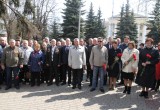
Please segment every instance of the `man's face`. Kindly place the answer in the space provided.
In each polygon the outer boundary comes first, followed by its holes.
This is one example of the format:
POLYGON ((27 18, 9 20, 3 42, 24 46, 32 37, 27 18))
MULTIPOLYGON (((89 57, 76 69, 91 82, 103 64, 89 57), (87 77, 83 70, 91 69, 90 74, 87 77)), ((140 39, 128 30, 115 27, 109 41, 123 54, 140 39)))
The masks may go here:
POLYGON ((124 43, 128 44, 127 43, 129 42, 129 38, 124 38, 124 43))
POLYGON ((93 44, 93 40, 91 39, 89 39, 89 45, 92 45, 93 44))
POLYGON ((61 46, 61 42, 58 41, 57 44, 57 46, 61 46))
POLYGON ((98 43, 96 39, 93 40, 93 45, 97 45, 98 43))
POLYGON ((20 46, 20 41, 16 41, 16 45, 15 43, 16 46, 20 46))
POLYGON ((28 45, 31 46, 33 45, 33 41, 29 41, 28 45))
POLYGON ((70 45, 70 40, 67 39, 66 41, 66 45, 70 45))
POLYGON ((11 47, 14 47, 15 46, 15 42, 14 41, 10 41, 10 43, 9 43, 11 47))
POLYGON ((98 39, 98 45, 101 46, 103 45, 103 40, 102 39, 98 39))
POLYGON ((45 42, 48 43, 49 43, 49 39, 45 39, 45 42))
POLYGON ((5 40, 1 40, 1 44, 4 45, 5 45, 5 40))
POLYGON ((66 44, 65 40, 64 42, 63 40, 61 43, 62 46, 65 46, 66 44))
POLYGON ((56 41, 54 40, 52 40, 51 43, 52 46, 56 46, 56 41))
POLYGON ((27 42, 23 42, 23 47, 28 47, 28 43, 27 42))
POLYGON ((80 45, 83 46, 84 44, 84 40, 80 40, 80 45))
POLYGON ((79 45, 79 40, 75 39, 77 40, 74 40, 74 45, 77 46, 79 45))

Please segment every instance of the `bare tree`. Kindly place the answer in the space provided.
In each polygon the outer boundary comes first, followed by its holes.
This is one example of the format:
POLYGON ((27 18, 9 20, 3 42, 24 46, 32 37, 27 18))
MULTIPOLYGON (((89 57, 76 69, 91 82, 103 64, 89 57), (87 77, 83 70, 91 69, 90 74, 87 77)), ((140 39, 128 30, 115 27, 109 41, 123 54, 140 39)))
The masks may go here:
POLYGON ((41 34, 44 38, 47 34, 47 30, 48 24, 49 19, 54 19, 53 17, 55 16, 52 16, 54 12, 57 5, 55 1, 57 0, 39 0, 37 1, 38 2, 34 1, 35 13, 33 17, 33 22, 41 33, 41 34))
POLYGON ((9 39, 16 36, 20 36, 25 39, 28 38, 28 39, 35 35, 38 36, 43 36, 46 32, 47 34, 47 23, 50 16, 54 11, 55 7, 56 7, 55 0, 21 0, 21 3, 20 0, 0 0, 0 17, 4 22, 6 30, 8 35, 8 39, 9 39))

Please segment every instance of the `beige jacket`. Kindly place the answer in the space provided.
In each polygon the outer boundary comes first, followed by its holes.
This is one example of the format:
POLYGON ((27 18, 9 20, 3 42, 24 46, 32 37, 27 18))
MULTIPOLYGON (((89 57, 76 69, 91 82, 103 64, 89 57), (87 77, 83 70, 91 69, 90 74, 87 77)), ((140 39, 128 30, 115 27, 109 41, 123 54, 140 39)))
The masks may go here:
POLYGON ((130 59, 132 55, 135 54, 136 56, 136 61, 132 60, 128 65, 123 68, 122 69, 123 72, 129 73, 133 72, 134 69, 137 69, 138 70, 139 54, 139 50, 135 49, 134 49, 130 51, 129 50, 127 47, 123 52, 121 59, 122 61, 123 66, 125 62, 129 60, 129 57, 130 59))
POLYGON ((108 64, 108 51, 106 47, 104 46, 101 48, 100 49, 98 45, 97 45, 93 47, 91 53, 89 61, 90 61, 90 65, 95 66, 103 66, 103 64, 108 64))

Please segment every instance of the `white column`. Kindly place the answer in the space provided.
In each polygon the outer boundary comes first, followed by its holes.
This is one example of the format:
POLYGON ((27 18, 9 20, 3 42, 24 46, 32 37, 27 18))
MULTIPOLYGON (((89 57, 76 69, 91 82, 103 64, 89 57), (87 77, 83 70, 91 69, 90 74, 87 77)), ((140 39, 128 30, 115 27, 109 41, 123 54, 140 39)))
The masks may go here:
POLYGON ((117 29, 117 24, 115 24, 114 31, 114 38, 116 35, 117 30, 116 27, 117 29))
POLYGON ((141 37, 143 36, 140 36, 140 24, 137 25, 137 29, 138 35, 137 33, 138 41, 138 47, 141 42, 142 42, 141 37))
POLYGON ((142 39, 142 43, 145 43, 146 35, 146 31, 147 27, 144 23, 143 30, 142 39))

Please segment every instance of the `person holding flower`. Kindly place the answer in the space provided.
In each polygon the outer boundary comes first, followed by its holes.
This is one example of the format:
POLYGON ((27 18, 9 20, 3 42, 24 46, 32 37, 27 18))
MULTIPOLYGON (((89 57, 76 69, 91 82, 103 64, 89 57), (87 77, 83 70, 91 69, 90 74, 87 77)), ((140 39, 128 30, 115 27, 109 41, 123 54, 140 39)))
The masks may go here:
POLYGON ((123 92, 124 93, 130 94, 131 92, 132 81, 134 80, 134 77, 136 73, 138 68, 139 56, 139 52, 135 47, 135 43, 134 41, 130 41, 128 44, 128 48, 127 48, 124 50, 121 58, 123 66, 122 69, 122 73, 123 75, 125 88, 123 92))
POLYGON ((139 96, 142 97, 142 96, 146 98, 148 98, 148 92, 149 88, 152 88, 154 84, 155 76, 156 68, 156 64, 157 64, 159 60, 158 59, 159 55, 158 50, 153 47, 153 39, 151 38, 147 38, 145 42, 146 47, 142 50, 139 56, 140 59, 139 64, 139 68, 136 79, 136 83, 143 88, 142 89, 142 90, 139 96))
POLYGON ((108 73, 110 81, 109 90, 114 90, 116 85, 116 81, 119 74, 121 70, 120 68, 122 67, 120 65, 121 61, 122 51, 119 47, 118 49, 118 44, 117 40, 113 40, 112 43, 112 47, 113 48, 109 49, 108 60, 108 73))

